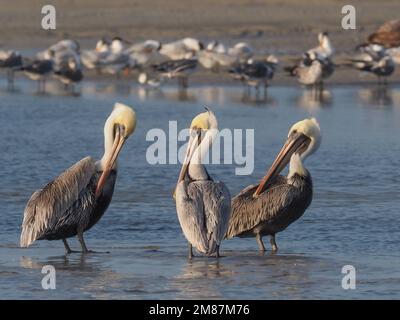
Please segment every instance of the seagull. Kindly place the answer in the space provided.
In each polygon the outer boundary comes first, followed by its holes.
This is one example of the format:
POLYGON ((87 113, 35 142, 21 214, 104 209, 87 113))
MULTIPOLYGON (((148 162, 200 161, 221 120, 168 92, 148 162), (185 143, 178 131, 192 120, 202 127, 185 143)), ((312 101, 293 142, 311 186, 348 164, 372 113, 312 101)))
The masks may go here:
POLYGON ((82 51, 81 57, 83 65, 88 69, 96 69, 99 73, 100 71, 100 61, 101 61, 107 57, 110 53, 110 46, 111 42, 104 38, 103 38, 98 41, 97 42, 94 50, 86 50, 82 51))
POLYGON ((7 75, 8 85, 9 89, 12 89, 14 84, 14 73, 16 70, 20 70, 22 66, 22 58, 21 54, 17 51, 12 50, 9 50, 5 51, 0 51, 0 68, 6 69, 7 71, 7 75))
POLYGON ((73 57, 70 57, 67 63, 57 67, 54 71, 55 76, 65 85, 67 90, 71 87, 71 93, 75 92, 74 88, 74 84, 79 82, 83 79, 83 75, 82 71, 81 64, 76 61, 73 57))
POLYGON ((30 61, 29 61, 21 68, 30 79, 37 81, 38 85, 37 93, 45 93, 45 84, 46 80, 51 74, 53 70, 53 59, 35 59, 30 61))
POLYGON ((362 45, 358 47, 359 53, 350 59, 350 65, 357 69, 361 71, 375 74, 378 78, 378 84, 386 84, 387 82, 386 78, 391 75, 392 75, 395 69, 395 64, 392 57, 387 52, 385 48, 381 45, 375 44, 370 45, 362 45))
POLYGON ((162 45, 159 51, 161 54, 167 57, 172 60, 176 60, 189 59, 193 58, 199 51, 204 49, 204 45, 198 40, 194 38, 186 38, 172 42, 163 44, 162 45))
POLYGON ((130 59, 134 62, 134 66, 141 70, 145 69, 148 65, 159 63, 165 60, 164 56, 159 52, 162 46, 161 42, 154 40, 148 40, 138 43, 137 43, 126 49, 124 52, 129 55, 130 59))
POLYGON ((228 49, 227 53, 231 56, 238 60, 240 62, 245 62, 249 60, 254 54, 254 49, 248 44, 244 42, 241 42, 228 49))
POLYGON ((246 84, 248 88, 255 87, 256 91, 257 97, 259 93, 259 88, 262 84, 264 88, 264 95, 266 95, 266 89, 268 85, 268 81, 272 79, 278 64, 278 60, 275 56, 271 55, 264 60, 256 60, 250 59, 245 63, 240 64, 234 68, 230 71, 234 76, 234 78, 241 81, 246 84))
POLYGON ((331 58, 335 52, 335 50, 328 36, 328 32, 322 32, 318 34, 318 46, 308 50, 306 53, 310 55, 315 55, 320 59, 322 59, 331 58))
POLYGON ((105 57, 99 61, 98 65, 100 66, 102 72, 110 74, 119 76, 122 71, 128 69, 134 65, 134 61, 132 61, 131 57, 125 51, 125 45, 126 41, 119 37, 114 37, 111 42, 109 49, 109 53, 105 57))
POLYGON ((214 41, 207 46, 205 50, 202 50, 197 53, 198 60, 201 65, 206 69, 215 71, 219 71, 220 67, 231 67, 238 63, 238 57, 226 53, 225 47, 221 44, 214 41))
POLYGON ((179 60, 172 60, 164 62, 154 66, 154 70, 158 72, 163 77, 170 78, 168 79, 174 78, 178 78, 178 83, 181 88, 188 88, 188 78, 191 73, 197 68, 198 62, 196 59, 181 59, 179 60))

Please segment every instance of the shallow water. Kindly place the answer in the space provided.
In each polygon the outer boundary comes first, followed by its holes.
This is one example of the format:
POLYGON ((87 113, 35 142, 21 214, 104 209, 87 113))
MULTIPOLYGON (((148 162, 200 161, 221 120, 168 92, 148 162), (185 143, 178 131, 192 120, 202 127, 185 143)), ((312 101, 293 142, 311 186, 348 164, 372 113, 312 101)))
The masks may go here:
MULTIPOLYGON (((18 80, 18 87, 14 92, 0 91, 0 139, 2 168, 0 174, 0 298, 31 299, 70 299, 93 298, 101 299, 194 298, 266 299, 339 298, 400 298, 400 236, 398 207, 400 107, 400 87, 383 90, 373 87, 350 86, 329 88, 324 94, 322 102, 301 88, 271 87, 267 101, 255 101, 244 96, 241 87, 205 86, 191 88, 185 93, 180 93, 173 87, 147 92, 125 82, 109 83, 84 82, 80 96, 67 96, 53 84, 48 87, 52 94, 36 95, 33 83, 18 80), (323 131, 322 147, 305 162, 314 180, 314 201, 302 218, 276 237, 280 251, 275 255, 258 253, 255 239, 236 239, 222 242, 222 259, 197 257, 192 261, 187 260, 187 245, 181 232, 171 194, 179 171, 179 165, 148 165, 145 155, 147 147, 152 143, 145 140, 146 132, 153 128, 168 129, 168 120, 178 120, 178 128, 183 129, 204 105, 211 106, 218 117, 220 128, 255 128, 255 170, 250 176, 235 176, 235 165, 209 165, 209 171, 212 176, 225 182, 233 194, 262 177, 284 141, 290 125, 311 114, 317 117, 323 131), (120 155, 120 170, 114 197, 109 209, 97 225, 85 234, 87 245, 94 250, 111 252, 85 255, 77 253, 65 256, 62 242, 39 241, 26 250, 18 248, 20 226, 25 205, 31 194, 86 154, 98 158, 102 155, 104 121, 116 100, 136 107, 138 121, 137 130, 120 155), (357 273, 357 286, 355 290, 343 290, 341 269, 346 264, 354 265, 357 273), (56 269, 56 290, 42 290, 43 265, 53 265, 56 269)), ((80 246, 74 238, 69 242, 75 249, 80 246)))

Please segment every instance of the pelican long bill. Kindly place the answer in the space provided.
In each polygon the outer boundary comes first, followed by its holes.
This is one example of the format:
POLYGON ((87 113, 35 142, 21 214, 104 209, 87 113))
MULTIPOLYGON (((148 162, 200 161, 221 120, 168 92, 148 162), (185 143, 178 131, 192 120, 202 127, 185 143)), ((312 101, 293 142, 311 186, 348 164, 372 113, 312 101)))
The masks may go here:
POLYGON ((311 139, 305 135, 301 133, 297 133, 288 137, 288 138, 284 145, 275 159, 269 170, 260 183, 253 196, 256 197, 263 192, 264 188, 270 184, 270 182, 274 180, 286 166, 290 161, 291 157, 294 153, 302 148, 307 147, 311 139))
POLYGON ((175 198, 176 188, 180 181, 181 182, 185 178, 191 159, 196 148, 196 145, 200 144, 201 140, 201 131, 199 128, 196 133, 195 137, 191 137, 189 141, 187 150, 178 179, 175 189, 174 188, 173 198, 175 198))
POLYGON ((121 126, 116 126, 116 131, 113 146, 108 159, 106 163, 105 167, 99 179, 96 189, 96 197, 99 197, 100 194, 109 175, 120 152, 122 147, 126 140, 120 131, 123 130, 119 127, 121 126))

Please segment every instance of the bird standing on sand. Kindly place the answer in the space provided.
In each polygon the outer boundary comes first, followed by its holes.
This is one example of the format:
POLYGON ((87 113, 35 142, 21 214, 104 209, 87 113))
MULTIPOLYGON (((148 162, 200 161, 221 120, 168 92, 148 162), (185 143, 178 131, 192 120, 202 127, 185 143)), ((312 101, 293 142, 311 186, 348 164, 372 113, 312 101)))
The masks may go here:
POLYGON ((78 162, 44 187, 33 194, 28 202, 24 212, 20 242, 20 247, 27 247, 37 240, 62 240, 67 254, 72 252, 66 239, 77 235, 84 253, 90 252, 87 248, 82 234, 96 224, 103 215, 111 201, 117 176, 117 159, 123 145, 130 135, 134 132, 136 125, 136 116, 134 111, 129 107, 120 103, 116 103, 112 112, 105 124, 104 131, 105 151, 101 160, 96 161, 90 157, 86 157, 78 162))

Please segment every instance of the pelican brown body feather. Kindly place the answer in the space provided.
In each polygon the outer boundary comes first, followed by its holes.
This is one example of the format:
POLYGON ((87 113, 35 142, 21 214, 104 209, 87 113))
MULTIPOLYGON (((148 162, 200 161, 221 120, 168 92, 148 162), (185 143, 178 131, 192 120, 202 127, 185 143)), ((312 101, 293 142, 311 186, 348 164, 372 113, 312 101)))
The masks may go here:
POLYGON ((35 192, 30 199, 25 209, 20 242, 21 247, 27 247, 32 244, 35 240, 58 240, 76 236, 79 230, 83 232, 89 229, 101 218, 108 206, 111 200, 116 180, 116 171, 112 172, 105 186, 101 195, 96 199, 95 195, 96 185, 102 172, 97 172, 95 162, 91 157, 86 157, 75 164, 51 182, 47 184, 44 188, 35 192))
POLYGON ((290 178, 282 176, 278 176, 273 183, 257 197, 253 196, 259 184, 254 184, 247 187, 232 199, 232 211, 226 236, 229 239, 236 236, 241 237, 253 237, 260 233, 261 236, 268 235, 273 235, 284 230, 292 223, 301 217, 312 201, 312 179, 308 172, 303 176, 296 174, 290 178))

